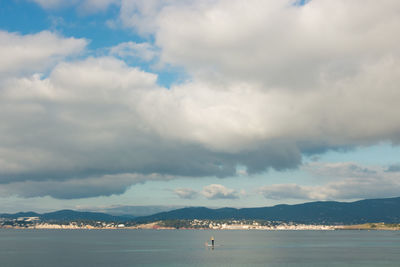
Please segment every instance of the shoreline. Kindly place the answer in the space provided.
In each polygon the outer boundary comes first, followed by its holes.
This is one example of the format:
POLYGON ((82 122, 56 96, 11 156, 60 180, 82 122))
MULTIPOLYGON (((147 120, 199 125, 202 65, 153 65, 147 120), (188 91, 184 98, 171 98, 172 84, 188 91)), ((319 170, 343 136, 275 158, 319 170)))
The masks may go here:
POLYGON ((235 227, 223 228, 183 228, 165 227, 156 225, 152 226, 146 225, 147 226, 142 226, 110 227, 97 227, 88 225, 82 226, 69 225, 47 224, 42 224, 40 225, 30 226, 26 227, 16 226, 0 226, 0 230, 3 229, 28 230, 212 230, 225 231, 223 230, 233 231, 237 230, 241 231, 245 230, 248 231, 252 230, 259 231, 341 231, 352 230, 375 231, 400 231, 400 227, 381 227, 383 226, 372 227, 372 228, 366 225, 354 225, 332 226, 323 226, 309 225, 306 227, 283 227, 269 228, 271 227, 253 228, 249 227, 247 228, 239 225, 235 227))
POLYGON ((5 230, 158 230, 176 230, 183 231, 187 230, 206 231, 272 231, 315 231, 400 231, 400 229, 391 229, 387 228, 383 229, 377 229, 355 228, 350 227, 348 228, 344 227, 340 227, 333 229, 328 230, 326 229, 220 229, 198 228, 138 228, 134 227, 116 228, 103 228, 95 227, 91 228, 83 227, 74 228, 64 227, 56 228, 58 227, 47 227, 49 228, 43 227, 39 228, 31 227, 0 227, 0 231, 4 229, 5 230))
POLYGON ((248 230, 271 231, 297 231, 301 230, 318 231, 347 230, 375 230, 400 231, 400 224, 386 223, 381 222, 375 223, 370 223, 347 225, 339 225, 309 224, 290 222, 277 222, 249 220, 248 221, 232 220, 200 220, 196 219, 188 221, 186 220, 160 220, 146 223, 128 222, 113 222, 91 221, 40 221, 38 217, 19 217, 21 218, 10 220, 4 220, 0 221, 0 229, 42 229, 95 230, 118 230, 122 229, 137 230, 145 229, 162 230, 248 230))

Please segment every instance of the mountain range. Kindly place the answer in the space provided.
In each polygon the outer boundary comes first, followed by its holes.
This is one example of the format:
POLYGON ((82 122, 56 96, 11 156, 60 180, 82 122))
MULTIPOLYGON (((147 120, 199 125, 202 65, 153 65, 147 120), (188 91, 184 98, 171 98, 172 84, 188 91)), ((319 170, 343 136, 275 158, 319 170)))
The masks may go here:
POLYGON ((278 205, 270 207, 248 208, 226 208, 212 209, 204 207, 190 207, 161 212, 151 215, 132 218, 134 216, 118 216, 97 212, 87 212, 68 210, 62 210, 48 213, 40 214, 33 212, 22 212, 14 214, 0 214, 0 217, 7 218, 30 217, 39 217, 44 221, 71 221, 76 220, 109 221, 119 222, 130 221, 145 222, 163 220, 188 219, 204 219, 217 220, 230 219, 241 220, 246 219, 250 220, 255 219, 259 219, 272 221, 293 222, 309 224, 357 224, 371 222, 400 223, 400 197, 396 198, 376 199, 363 200, 351 202, 319 201, 293 205, 278 205))
POLYGON ((211 209, 203 207, 194 207, 184 208, 166 212, 163 212, 148 216, 136 218, 137 221, 150 221, 180 219, 210 219, 214 220, 227 219, 260 219, 274 221, 293 222, 311 224, 356 224, 370 222, 400 223, 400 197, 396 198, 376 199, 363 200, 351 202, 319 201, 293 205, 278 205, 271 207, 249 208, 240 208, 242 209, 229 208, 211 209))
POLYGON ((135 206, 123 205, 115 205, 110 207, 96 208, 91 208, 93 209, 88 208, 80 211, 87 211, 104 213, 112 215, 132 218, 151 215, 162 212, 169 211, 185 207, 183 206, 178 206, 170 205, 172 206, 160 205, 135 206))
POLYGON ((64 222, 80 220, 81 221, 92 221, 115 222, 121 222, 126 221, 131 219, 131 218, 120 216, 115 216, 108 214, 96 212, 86 212, 70 210, 61 210, 53 212, 45 213, 41 214, 33 212, 21 212, 13 214, 0 214, 0 218, 16 219, 22 217, 39 217, 43 221, 49 221, 64 222))

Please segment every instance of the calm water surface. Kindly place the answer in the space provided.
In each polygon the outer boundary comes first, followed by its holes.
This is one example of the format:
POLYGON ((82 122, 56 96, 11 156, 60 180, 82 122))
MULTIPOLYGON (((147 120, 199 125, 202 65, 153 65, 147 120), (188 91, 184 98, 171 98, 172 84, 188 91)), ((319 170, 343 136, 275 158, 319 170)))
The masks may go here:
POLYGON ((20 267, 29 266, 46 267, 61 266, 87 267, 94 266, 98 267, 121 266, 375 266, 400 266, 400 232, 394 231, 247 231, 169 230, 24 230, 0 229, 0 267, 20 267), (205 247, 204 244, 213 234, 219 246, 213 250, 205 247))

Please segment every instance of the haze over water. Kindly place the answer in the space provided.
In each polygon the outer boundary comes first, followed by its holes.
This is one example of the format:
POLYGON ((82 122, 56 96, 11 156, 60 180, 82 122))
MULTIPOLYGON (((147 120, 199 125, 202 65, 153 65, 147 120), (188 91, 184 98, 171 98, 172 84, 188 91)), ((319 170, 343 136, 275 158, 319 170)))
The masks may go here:
POLYGON ((61 267, 118 266, 398 266, 400 259, 400 234, 396 231, 249 231, 163 230, 104 230, 10 230, 0 229, 0 258, 2 267, 38 266, 43 267, 57 266, 61 267), (203 246, 213 234, 217 245, 214 250, 203 246))

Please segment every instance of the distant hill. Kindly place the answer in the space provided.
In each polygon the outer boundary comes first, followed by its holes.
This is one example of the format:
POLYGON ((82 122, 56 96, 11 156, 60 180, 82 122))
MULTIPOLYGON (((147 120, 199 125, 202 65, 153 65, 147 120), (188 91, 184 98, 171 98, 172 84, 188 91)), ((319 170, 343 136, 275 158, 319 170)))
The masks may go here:
POLYGON ((400 223, 400 197, 396 198, 376 199, 364 200, 353 202, 320 201, 294 205, 279 205, 271 207, 251 208, 244 208, 240 209, 230 208, 211 209, 203 207, 195 207, 185 208, 159 213, 153 215, 136 218, 137 221, 150 221, 174 219, 210 219, 214 220, 223 219, 261 219, 273 221, 293 222, 311 224, 358 224, 370 222, 400 223))
POLYGON ((116 222, 120 222, 129 220, 129 218, 121 216, 115 216, 103 213, 95 212, 84 212, 69 210, 62 210, 53 212, 40 214, 33 212, 21 212, 13 214, 0 214, 0 218, 4 218, 15 219, 19 217, 39 217, 43 221, 55 221, 59 222, 78 221, 76 220, 83 221, 93 221, 116 222))
POLYGON ((33 212, 17 212, 19 213, 11 214, 8 213, 0 214, 0 218, 4 218, 15 219, 21 217, 39 217, 40 215, 40 214, 33 212))
POLYGON ((81 211, 99 212, 108 214, 116 216, 121 216, 125 217, 132 218, 143 216, 146 216, 162 212, 169 211, 185 207, 183 206, 175 206, 157 205, 137 206, 119 205, 117 206, 103 208, 87 210, 83 210, 81 211))
MULTIPOLYGON (((228 208, 212 209, 204 207, 193 207, 177 209, 173 210, 135 218, 133 220, 137 222, 142 222, 177 219, 209 219, 213 220, 226 219, 258 219, 275 221, 305 223, 306 224, 361 224, 371 222, 400 223, 400 197, 395 198, 379 199, 373 199, 349 202, 319 201, 293 205, 278 205, 270 207, 250 208, 244 208, 240 209, 232 208, 228 208)), ((68 222, 69 221, 92 221, 121 222, 132 221, 132 216, 116 216, 99 212, 85 212, 69 210, 61 210, 53 212, 41 214, 33 212, 21 212, 13 214, 0 214, 1 218, 38 217, 44 221, 68 222)))

